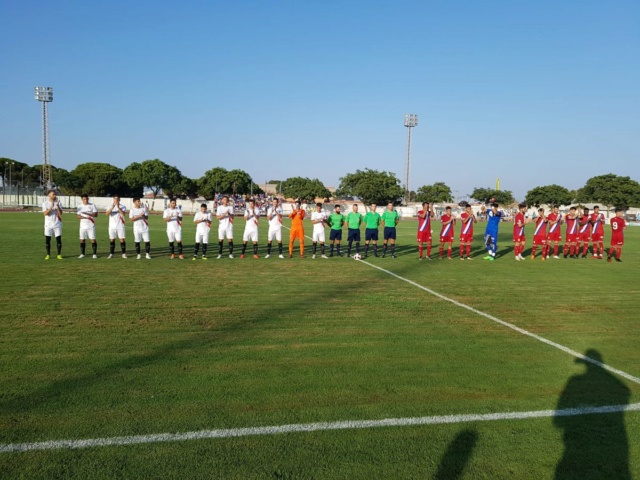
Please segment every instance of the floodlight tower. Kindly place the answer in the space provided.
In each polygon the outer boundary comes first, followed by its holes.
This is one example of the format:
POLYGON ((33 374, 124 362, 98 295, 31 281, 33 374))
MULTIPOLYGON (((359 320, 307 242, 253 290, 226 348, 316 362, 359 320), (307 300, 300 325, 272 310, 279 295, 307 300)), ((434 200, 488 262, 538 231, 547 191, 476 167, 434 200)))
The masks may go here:
POLYGON ((410 190, 409 186, 410 176, 410 164, 411 142, 411 129, 418 125, 418 114, 405 114, 404 119, 404 126, 408 128, 407 158, 406 164, 405 179, 405 204, 408 205, 410 198, 410 190))
POLYGON ((43 186, 47 191, 53 187, 51 166, 48 148, 49 143, 48 130, 47 103, 52 102, 53 100, 53 91, 52 87, 35 87, 35 100, 42 102, 43 110, 43 161, 42 180, 43 186))

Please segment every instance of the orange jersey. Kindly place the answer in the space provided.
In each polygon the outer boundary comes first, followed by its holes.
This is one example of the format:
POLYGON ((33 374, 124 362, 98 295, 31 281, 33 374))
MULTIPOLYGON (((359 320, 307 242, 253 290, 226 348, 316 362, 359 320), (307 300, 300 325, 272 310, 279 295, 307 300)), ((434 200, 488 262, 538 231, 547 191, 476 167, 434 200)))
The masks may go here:
POLYGON ((305 217, 305 211, 303 210, 294 210, 288 217, 292 219, 291 228, 292 231, 299 230, 303 230, 303 220, 305 217))

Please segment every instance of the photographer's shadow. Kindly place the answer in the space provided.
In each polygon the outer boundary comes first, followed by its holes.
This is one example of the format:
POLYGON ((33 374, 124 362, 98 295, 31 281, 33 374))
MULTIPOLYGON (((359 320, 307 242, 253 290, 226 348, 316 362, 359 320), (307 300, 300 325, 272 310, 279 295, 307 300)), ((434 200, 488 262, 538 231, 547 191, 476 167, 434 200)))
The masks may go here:
MULTIPOLYGON (((556 468, 555 479, 578 479, 582 480, 593 479, 615 479, 630 480, 628 440, 624 422, 624 411, 620 412, 566 416, 555 416, 553 420, 554 425, 563 431, 564 453, 556 468)), ((625 384, 602 367, 581 359, 575 361, 586 365, 586 373, 570 377, 558 401, 557 410, 598 406, 617 405, 627 405, 630 398, 630 391, 625 384)), ((603 363, 602 355, 596 350, 590 348, 584 355, 598 362, 603 363)))

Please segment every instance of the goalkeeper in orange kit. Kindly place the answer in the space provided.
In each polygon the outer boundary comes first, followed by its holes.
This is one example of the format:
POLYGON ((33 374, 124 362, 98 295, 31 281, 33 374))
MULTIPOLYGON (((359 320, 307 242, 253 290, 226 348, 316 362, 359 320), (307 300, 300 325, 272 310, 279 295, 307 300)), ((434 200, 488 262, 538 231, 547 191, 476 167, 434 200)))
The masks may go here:
POLYGON ((298 239, 300 248, 300 257, 304 259, 304 231, 303 220, 305 217, 305 211, 301 209, 301 203, 297 201, 294 209, 288 217, 291 218, 291 225, 289 245, 289 258, 292 258, 293 254, 293 249, 295 240, 298 239))

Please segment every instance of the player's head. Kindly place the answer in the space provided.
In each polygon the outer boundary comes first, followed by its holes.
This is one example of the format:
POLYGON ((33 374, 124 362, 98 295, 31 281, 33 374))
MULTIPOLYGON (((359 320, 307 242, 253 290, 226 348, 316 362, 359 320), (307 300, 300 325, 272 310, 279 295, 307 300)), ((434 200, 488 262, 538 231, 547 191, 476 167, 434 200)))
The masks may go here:
POLYGON ((538 209, 538 213, 541 215, 544 215, 544 207, 543 209, 542 207, 538 209))
POLYGON ((248 200, 248 204, 250 208, 254 208, 255 204, 255 200, 252 198, 248 200))
POLYGON ((202 203, 201 206, 201 211, 202 213, 206 213, 207 209, 208 208, 206 203, 202 203))
POLYGON ((341 208, 339 204, 335 204, 334 209, 336 212, 340 212, 340 211, 341 208))
POLYGON ((497 213, 499 205, 499 204, 494 202, 494 203, 491 204, 491 208, 495 214, 496 213, 497 213))
POLYGON ((82 194, 81 196, 81 200, 83 204, 83 205, 87 205, 89 200, 89 198, 87 194, 82 194))
POLYGON ((317 212, 321 212, 323 204, 318 202, 317 204, 316 202, 316 210, 317 212))
POLYGON ((599 207, 600 206, 596 205, 593 207, 594 213, 599 213, 599 207))
POLYGON ((136 197, 134 197, 133 200, 134 205, 138 208, 140 207, 140 202, 141 202, 140 198, 136 197))
POLYGON ((558 213, 559 209, 559 206, 558 205, 554 205, 553 207, 553 211, 554 213, 558 213))
POLYGON ((225 206, 227 205, 229 201, 229 197, 226 195, 224 195, 221 200, 222 204, 225 206))
POLYGON ((371 211, 375 213, 375 212, 377 208, 377 204, 374 202, 372 202, 370 207, 371 211))
POLYGON ((615 208, 615 213, 616 217, 622 217, 623 215, 623 210, 620 208, 615 208))
POLYGON ((570 207, 570 211, 571 213, 575 213, 576 209, 576 208, 577 207, 574 206, 570 207))
POLYGON ((423 209, 428 209, 429 205, 430 205, 429 202, 422 202, 422 205, 423 209))
POLYGON ((272 205, 275 207, 277 207, 279 203, 279 200, 276 198, 275 197, 272 201, 272 205))
POLYGON ((354 204, 353 204, 352 208, 353 212, 357 212, 359 207, 358 208, 358 204, 356 203, 354 204))
POLYGON ((118 195, 114 195, 113 198, 114 200, 114 204, 118 204, 120 201, 120 196, 118 195))
POLYGON ((524 213, 525 210, 526 212, 527 206, 525 203, 520 203, 518 206, 519 211, 522 213, 524 213))
POLYGON ((295 203, 295 207, 297 210, 301 208, 301 203, 298 199, 295 203))
POLYGON ((52 201, 55 200, 56 196, 56 194, 55 190, 51 189, 53 190, 49 190, 47 196, 48 194, 48 198, 52 201))
POLYGON ((449 206, 448 205, 445 209, 446 214, 449 215, 451 214, 452 208, 449 206))
POLYGON ((465 210, 469 213, 471 213, 472 209, 471 205, 467 203, 465 206, 465 210))
POLYGON ((172 209, 176 208, 176 203, 177 203, 175 199, 171 198, 173 199, 170 199, 170 203, 169 204, 172 209))
POLYGON ((393 209, 393 202, 389 201, 391 202, 388 202, 387 206, 387 210, 392 211, 393 209))

